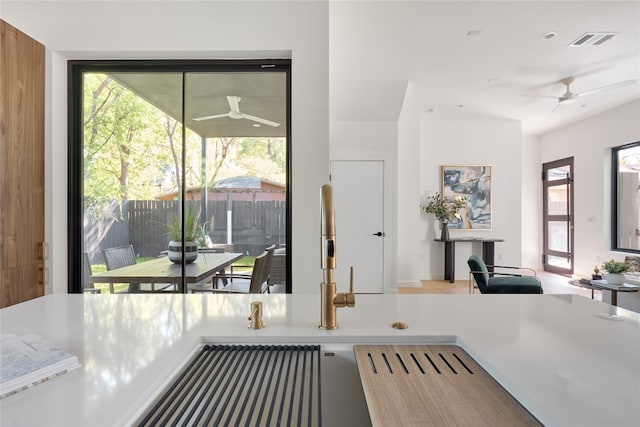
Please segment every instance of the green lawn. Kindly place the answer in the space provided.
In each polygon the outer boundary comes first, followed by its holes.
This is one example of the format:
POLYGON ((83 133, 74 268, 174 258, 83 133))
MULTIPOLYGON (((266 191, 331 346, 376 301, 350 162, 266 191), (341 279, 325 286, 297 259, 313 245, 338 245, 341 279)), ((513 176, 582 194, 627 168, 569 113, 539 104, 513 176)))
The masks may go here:
MULTIPOLYGON (((92 273, 95 274, 101 273, 106 271, 106 266, 103 262, 102 264, 93 264, 91 267, 92 273)), ((110 293, 110 288, 108 283, 95 283, 94 286, 96 289, 100 289, 100 293, 104 293, 106 294, 110 293)), ((128 283, 114 283, 114 291, 115 293, 126 291, 130 285, 128 283)), ((136 259, 136 262, 139 263, 146 262, 155 258, 149 257, 141 257, 136 259)))

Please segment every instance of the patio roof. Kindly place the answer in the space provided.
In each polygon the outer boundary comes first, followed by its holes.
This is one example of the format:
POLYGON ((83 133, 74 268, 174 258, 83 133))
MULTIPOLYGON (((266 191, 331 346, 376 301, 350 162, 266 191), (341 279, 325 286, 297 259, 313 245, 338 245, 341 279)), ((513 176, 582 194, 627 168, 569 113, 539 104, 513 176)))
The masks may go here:
MULTIPOLYGON (((187 127, 203 137, 286 137, 286 81, 284 73, 232 72, 188 72, 186 75, 185 120, 187 127), (240 112, 279 123, 277 127, 271 126, 244 118, 238 119, 223 117, 197 121, 193 118, 229 113, 230 109, 228 96, 239 96, 241 99, 238 105, 240 112)), ((180 122, 182 118, 182 74, 177 72, 116 72, 108 75, 136 94, 180 122)))

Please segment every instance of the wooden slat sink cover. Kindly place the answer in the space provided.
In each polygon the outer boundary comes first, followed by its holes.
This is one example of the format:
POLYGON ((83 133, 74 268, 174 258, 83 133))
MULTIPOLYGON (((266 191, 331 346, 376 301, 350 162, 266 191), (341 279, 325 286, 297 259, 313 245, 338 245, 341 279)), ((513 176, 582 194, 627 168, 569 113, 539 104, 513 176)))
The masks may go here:
POLYGON ((354 351, 371 419, 373 426, 510 426, 537 426, 542 425, 460 347, 453 345, 356 345, 354 351))

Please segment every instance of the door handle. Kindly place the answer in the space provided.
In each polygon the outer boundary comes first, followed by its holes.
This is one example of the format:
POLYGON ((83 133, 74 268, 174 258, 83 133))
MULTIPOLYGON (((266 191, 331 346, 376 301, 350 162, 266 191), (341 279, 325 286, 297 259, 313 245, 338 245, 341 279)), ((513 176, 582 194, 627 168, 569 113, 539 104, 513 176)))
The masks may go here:
POLYGON ((384 233, 382 232, 376 232, 378 233, 373 233, 374 236, 380 236, 378 237, 384 236, 384 233))

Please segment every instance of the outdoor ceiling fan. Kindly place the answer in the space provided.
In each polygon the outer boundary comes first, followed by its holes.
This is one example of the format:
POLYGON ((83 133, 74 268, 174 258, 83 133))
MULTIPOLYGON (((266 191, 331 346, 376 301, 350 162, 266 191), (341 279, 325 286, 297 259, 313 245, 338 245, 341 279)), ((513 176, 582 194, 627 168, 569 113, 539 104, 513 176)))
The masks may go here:
POLYGON ((223 114, 212 115, 195 118, 192 120, 197 121, 201 121, 225 117, 228 117, 234 119, 247 119, 259 123, 274 127, 279 127, 280 123, 266 119, 247 114, 239 111, 239 103, 242 97, 236 96, 226 96, 230 107, 230 112, 223 114))

